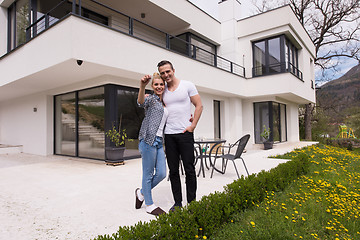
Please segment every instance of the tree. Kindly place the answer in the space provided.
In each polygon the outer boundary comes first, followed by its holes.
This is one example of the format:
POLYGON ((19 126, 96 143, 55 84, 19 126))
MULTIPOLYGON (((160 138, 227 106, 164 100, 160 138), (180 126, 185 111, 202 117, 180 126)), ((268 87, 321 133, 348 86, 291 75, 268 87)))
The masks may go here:
MULTIPOLYGON (((287 4, 290 5, 300 22, 307 31, 315 46, 316 56, 314 60, 315 65, 320 69, 322 73, 315 81, 318 83, 327 81, 332 77, 328 75, 326 70, 330 69, 336 72, 341 62, 345 59, 357 59, 360 63, 360 4, 359 0, 285 0, 281 1, 263 0, 253 0, 253 4, 257 7, 257 11, 262 12, 287 4)), ((305 108, 305 139, 311 140, 311 123, 306 121, 311 121, 311 118, 314 106, 306 103, 305 108)))

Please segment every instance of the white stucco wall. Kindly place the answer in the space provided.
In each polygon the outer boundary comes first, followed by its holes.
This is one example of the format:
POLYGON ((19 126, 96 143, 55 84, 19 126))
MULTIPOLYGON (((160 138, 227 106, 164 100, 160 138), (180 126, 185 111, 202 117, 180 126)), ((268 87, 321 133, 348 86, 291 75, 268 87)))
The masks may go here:
POLYGON ((213 95, 204 93, 200 91, 199 93, 201 97, 204 109, 201 117, 195 131, 195 138, 214 138, 214 100, 220 101, 220 118, 221 138, 226 139, 228 143, 232 143, 239 139, 240 137, 249 132, 244 131, 243 126, 243 122, 248 122, 252 121, 251 116, 248 116, 243 113, 243 108, 242 99, 237 97, 228 97, 225 95, 213 95))
POLYGON ((2 7, 0 7, 0 57, 6 53, 7 49, 7 9, 2 7))
POLYGON ((243 113, 242 111, 243 116, 245 116, 246 120, 244 120, 242 126, 244 133, 250 134, 249 144, 248 148, 251 148, 253 143, 255 143, 254 132, 254 117, 253 104, 253 100, 244 100, 242 104, 243 113))
MULTIPOLYGON (((221 26, 220 27, 220 22, 215 19, 211 17, 203 11, 198 8, 190 2, 182 0, 173 1, 163 0, 149 0, 153 3, 157 5, 181 19, 189 23, 189 28, 188 30, 197 32, 198 33, 208 40, 214 43, 220 43, 221 39, 220 34, 221 34, 220 30, 221 26)), ((182 33, 185 29, 179 29, 179 33, 169 33, 172 34, 177 34, 182 33)))
POLYGON ((43 155, 52 154, 53 138, 53 130, 52 97, 40 94, 37 95, 29 96, 6 102, 2 102, 0 106, 0 142, 3 143, 13 145, 23 145, 23 152, 27 153, 43 155), (34 108, 36 108, 37 112, 34 112, 34 108))
POLYGON ((300 140, 299 135, 299 122, 298 105, 294 103, 290 103, 286 105, 287 117, 287 130, 288 142, 296 142, 300 140))
POLYGON ((213 96, 210 95, 205 93, 199 92, 203 106, 203 111, 200 119, 194 133, 195 138, 210 138, 214 137, 214 127, 213 129, 214 124, 213 103, 213 96))

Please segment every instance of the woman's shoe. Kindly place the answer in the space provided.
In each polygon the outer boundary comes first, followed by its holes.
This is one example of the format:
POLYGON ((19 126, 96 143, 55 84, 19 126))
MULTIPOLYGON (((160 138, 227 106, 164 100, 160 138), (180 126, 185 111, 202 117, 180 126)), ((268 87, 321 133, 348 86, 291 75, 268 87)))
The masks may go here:
POLYGON ((162 214, 163 214, 167 213, 159 207, 158 207, 153 210, 153 211, 147 213, 157 216, 158 216, 162 214))
POLYGON ((135 191, 135 195, 136 199, 135 206, 136 209, 140 209, 144 201, 143 199, 142 201, 138 198, 137 191, 141 191, 140 190, 138 187, 135 191))

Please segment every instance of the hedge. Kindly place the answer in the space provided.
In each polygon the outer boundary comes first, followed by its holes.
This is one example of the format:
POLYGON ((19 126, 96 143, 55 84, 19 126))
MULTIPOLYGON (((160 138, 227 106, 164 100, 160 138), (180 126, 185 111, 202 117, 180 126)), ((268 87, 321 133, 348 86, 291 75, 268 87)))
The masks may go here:
POLYGON ((230 216, 236 212, 251 208, 255 204, 261 202, 265 197, 267 191, 282 191, 292 182, 300 176, 305 174, 309 171, 310 162, 307 155, 302 153, 292 160, 285 163, 280 164, 275 168, 268 171, 262 171, 257 174, 253 174, 245 178, 244 176, 230 184, 228 184, 223 192, 216 192, 203 197, 198 201, 194 201, 184 207, 172 212, 158 216, 156 219, 149 222, 140 222, 133 226, 120 227, 118 232, 111 235, 98 236, 95 240, 99 240, 142 239, 194 239, 196 235, 203 235, 210 236, 221 227, 224 223, 229 221, 230 216), (201 233, 198 232, 201 228, 201 233))

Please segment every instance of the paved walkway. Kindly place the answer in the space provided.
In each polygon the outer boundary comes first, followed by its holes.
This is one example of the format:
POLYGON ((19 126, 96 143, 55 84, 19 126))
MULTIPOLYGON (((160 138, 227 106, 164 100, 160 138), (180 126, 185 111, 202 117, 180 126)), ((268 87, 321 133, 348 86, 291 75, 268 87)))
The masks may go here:
MULTIPOLYGON (((141 159, 137 159, 126 161, 125 165, 115 167, 106 165, 100 161, 59 156, 41 156, 20 153, 16 154, 0 154, 0 240, 59 239, 93 239, 98 235, 111 234, 117 231, 119 226, 133 225, 139 221, 148 221, 156 217, 146 213, 144 208, 137 210, 135 208, 134 189, 141 186, 141 159)), ((288 143, 274 145, 274 149, 266 150, 249 151, 243 155, 250 173, 256 173, 262 170, 268 170, 285 161, 280 159, 270 159, 266 156, 280 154, 308 145, 314 144, 314 142, 300 142, 295 144, 288 143)), ((213 178, 210 178, 210 171, 206 170, 206 177, 198 176, 198 201, 203 196, 216 191, 222 191, 224 186, 234 181, 237 177, 231 162, 225 175, 220 174, 215 172, 213 178)), ((154 202, 167 211, 171 206, 173 202, 169 181, 164 180, 153 191, 154 202)), ((240 161, 236 163, 241 174, 246 174, 245 169, 240 161)), ((186 180, 182 176, 183 187, 186 180)), ((183 188, 183 194, 185 199, 185 189, 183 188)))

